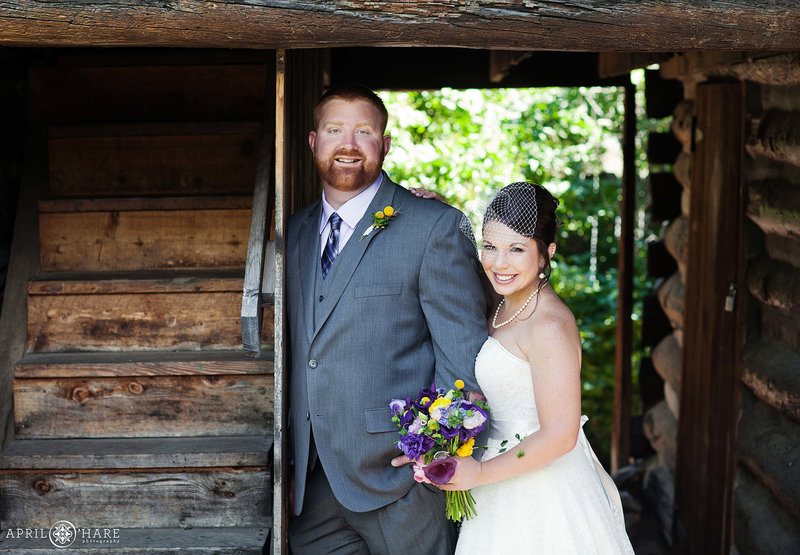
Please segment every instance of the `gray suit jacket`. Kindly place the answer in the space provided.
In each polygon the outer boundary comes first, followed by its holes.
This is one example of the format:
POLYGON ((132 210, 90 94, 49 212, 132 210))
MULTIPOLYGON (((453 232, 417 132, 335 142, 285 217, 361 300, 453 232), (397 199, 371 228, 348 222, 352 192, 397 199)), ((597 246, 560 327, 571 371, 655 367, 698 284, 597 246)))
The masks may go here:
POLYGON ((451 388, 458 377, 465 381, 468 389, 478 389, 474 377, 474 358, 488 334, 474 245, 459 231, 461 212, 440 202, 416 197, 383 175, 383 181, 371 205, 333 265, 325 281, 328 289, 323 297, 315 295, 315 278, 320 261, 319 228, 321 200, 309 205, 290 218, 287 241, 287 293, 290 352, 290 430, 295 462, 295 513, 300 514, 303 505, 312 425, 319 458, 338 501, 351 511, 362 512, 382 507, 404 496, 414 483, 411 468, 392 468, 389 460, 402 453, 394 447, 398 429, 391 421, 388 405, 391 399, 415 395, 435 379, 437 387, 451 388), (387 226, 359 239, 372 222, 372 214, 390 204, 397 213, 387 226))

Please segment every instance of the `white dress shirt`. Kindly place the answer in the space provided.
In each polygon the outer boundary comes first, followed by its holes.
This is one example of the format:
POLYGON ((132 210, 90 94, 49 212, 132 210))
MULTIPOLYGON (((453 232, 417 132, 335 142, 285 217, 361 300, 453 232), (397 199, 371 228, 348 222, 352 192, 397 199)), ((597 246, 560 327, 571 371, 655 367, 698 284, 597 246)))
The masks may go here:
POLYGON ((368 187, 342 205, 339 209, 335 210, 328 202, 323 191, 322 200, 322 211, 319 232, 321 236, 320 245, 320 258, 324 251, 330 231, 330 225, 329 218, 333 212, 337 212, 342 220, 339 233, 338 252, 341 252, 345 245, 352 235, 356 226, 363 216, 378 191, 383 178, 383 171, 378 178, 368 187))

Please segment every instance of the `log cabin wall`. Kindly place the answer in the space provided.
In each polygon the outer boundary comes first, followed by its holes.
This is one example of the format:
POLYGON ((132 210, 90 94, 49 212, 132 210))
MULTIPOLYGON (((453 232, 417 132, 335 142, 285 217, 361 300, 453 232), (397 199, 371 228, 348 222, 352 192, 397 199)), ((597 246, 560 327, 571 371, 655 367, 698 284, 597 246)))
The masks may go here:
POLYGON ((672 131, 683 147, 674 162, 674 176, 682 187, 680 213, 664 227, 663 243, 676 262, 677 269, 658 284, 658 299, 673 328, 652 350, 652 364, 664 382, 664 398, 649 408, 644 417, 644 430, 656 454, 648 461, 644 490, 661 520, 664 534, 672 542, 674 533, 681 533, 674 521, 674 477, 681 384, 681 351, 683 343, 684 295, 689 230, 695 95, 698 84, 712 80, 741 81, 745 92, 745 151, 741 174, 749 197, 746 203, 746 291, 738 291, 738 302, 745 302, 746 322, 740 367, 743 386, 740 400, 733 510, 733 544, 739 553, 787 553, 800 551, 800 478, 795 467, 800 460, 800 132, 800 55, 792 53, 755 57, 734 53, 697 53, 676 56, 661 66, 662 78, 682 80, 685 98, 673 111, 672 131))

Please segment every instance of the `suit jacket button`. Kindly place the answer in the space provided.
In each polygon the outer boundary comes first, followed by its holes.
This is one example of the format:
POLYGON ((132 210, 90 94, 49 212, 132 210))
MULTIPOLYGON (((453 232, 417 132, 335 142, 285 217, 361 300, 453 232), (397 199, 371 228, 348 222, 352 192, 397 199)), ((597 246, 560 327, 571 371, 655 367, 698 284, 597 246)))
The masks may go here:
POLYGON ((319 298, 319 302, 322 302, 324 300, 324 296, 322 295, 320 295, 319 298))
POLYGON ((307 412, 306 415, 307 420, 310 420, 310 412, 307 412))
POLYGON ((311 359, 308 363, 308 364, 310 368, 314 369, 317 367, 318 363, 316 359, 311 359))

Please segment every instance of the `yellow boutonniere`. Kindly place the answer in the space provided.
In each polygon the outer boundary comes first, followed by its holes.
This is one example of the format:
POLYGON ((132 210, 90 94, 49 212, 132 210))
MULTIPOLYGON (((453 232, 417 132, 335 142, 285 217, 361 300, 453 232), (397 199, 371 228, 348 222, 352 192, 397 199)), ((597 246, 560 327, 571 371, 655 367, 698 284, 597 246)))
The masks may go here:
POLYGON ((386 227, 391 219, 396 216, 396 212, 392 206, 386 206, 383 210, 377 212, 372 215, 373 219, 373 225, 368 228, 360 238, 360 240, 362 239, 377 229, 382 229, 386 227))

